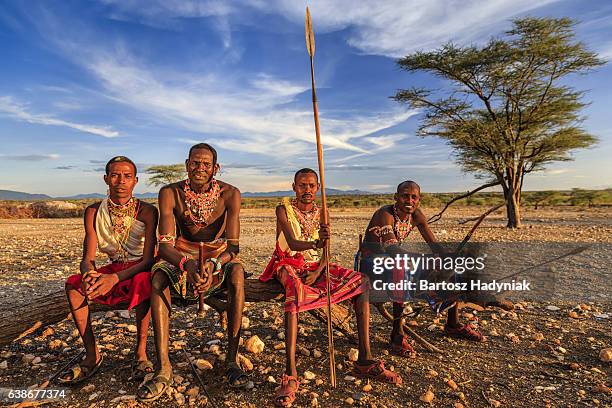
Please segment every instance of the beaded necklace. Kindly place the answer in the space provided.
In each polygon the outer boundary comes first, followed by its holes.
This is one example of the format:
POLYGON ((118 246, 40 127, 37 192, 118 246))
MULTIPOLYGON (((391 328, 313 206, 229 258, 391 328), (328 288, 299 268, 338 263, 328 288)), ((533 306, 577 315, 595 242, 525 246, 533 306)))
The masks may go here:
POLYGON ((297 203, 297 199, 293 199, 291 203, 295 213, 302 232, 302 237, 307 240, 311 238, 315 230, 317 230, 320 222, 320 210, 316 203, 313 203, 313 208, 309 211, 303 211, 298 208, 297 203))
POLYGON ((220 188, 218 182, 214 179, 212 179, 208 190, 201 193, 197 193, 192 190, 190 186, 190 180, 188 179, 184 181, 185 202, 190 218, 197 226, 206 226, 217 205, 220 194, 220 188))
POLYGON ((412 214, 409 214, 407 220, 403 221, 399 215, 396 205, 394 203, 393 208, 394 223, 393 230, 395 235, 400 243, 407 238, 413 228, 411 224, 412 214))
POLYGON ((139 209, 140 201, 135 199, 134 197, 131 197, 128 202, 122 205, 116 204, 109 198, 108 201, 108 208, 114 235, 120 245, 119 254, 120 259, 126 260, 128 256, 125 246, 129 238, 130 232, 139 209))

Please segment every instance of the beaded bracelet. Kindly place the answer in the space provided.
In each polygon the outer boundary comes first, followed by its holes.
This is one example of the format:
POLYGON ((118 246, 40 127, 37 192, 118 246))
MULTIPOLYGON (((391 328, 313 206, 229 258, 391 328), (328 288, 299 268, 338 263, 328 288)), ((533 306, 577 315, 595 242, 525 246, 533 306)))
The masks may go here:
POLYGON ((193 258, 190 257, 185 255, 185 256, 182 257, 180 262, 179 264, 179 268, 181 272, 186 272, 185 267, 186 262, 193 259, 193 258))
POLYGON ((220 261, 216 258, 213 257, 208 259, 208 261, 214 262, 215 266, 214 272, 217 272, 221 270, 221 266, 222 266, 220 261))
POLYGON ((166 244, 166 243, 170 244, 174 244, 175 242, 175 236, 174 236, 170 234, 162 234, 159 236, 158 243, 161 244, 166 244))

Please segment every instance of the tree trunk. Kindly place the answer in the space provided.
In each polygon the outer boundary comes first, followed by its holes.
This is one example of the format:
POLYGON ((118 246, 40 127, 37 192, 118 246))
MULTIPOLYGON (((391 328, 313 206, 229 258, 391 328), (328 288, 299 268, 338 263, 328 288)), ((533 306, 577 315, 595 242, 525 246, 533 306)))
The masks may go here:
MULTIPOLYGON (((34 332, 43 327, 57 323, 70 316, 69 308, 64 289, 33 300, 29 304, 23 305, 17 308, 13 306, 0 309, 0 346, 3 346, 34 332)), ((282 287, 277 281, 262 282, 257 279, 246 279, 245 284, 245 296, 247 302, 276 301, 282 300, 284 296, 282 287)), ((343 304, 332 305, 332 321, 336 328, 349 337, 353 335, 353 331, 348 322, 351 315, 350 308, 343 304)), ((114 307, 92 304, 92 311, 103 311, 115 309, 127 309, 127 304, 114 307)), ((226 301, 221 299, 211 299, 211 306, 218 311, 224 311, 226 301)), ((318 309, 311 312, 317 319, 326 320, 327 311, 318 309)))
POLYGON ((521 220, 520 207, 522 184, 522 171, 516 172, 508 170, 507 173, 507 187, 504 187, 504 195, 506 202, 507 224, 507 228, 520 228, 522 225, 521 220))

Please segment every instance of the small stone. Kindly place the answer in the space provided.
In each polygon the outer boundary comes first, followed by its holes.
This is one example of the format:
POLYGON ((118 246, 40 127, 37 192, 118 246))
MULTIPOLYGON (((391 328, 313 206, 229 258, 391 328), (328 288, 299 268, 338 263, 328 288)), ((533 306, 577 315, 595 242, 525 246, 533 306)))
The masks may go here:
POLYGON ((34 365, 36 365, 40 363, 43 360, 38 356, 37 356, 32 360, 31 364, 34 365))
POLYGON ((446 381, 447 385, 454 391, 458 389, 458 384, 457 386, 456 382, 451 379, 450 379, 446 381))
POLYGON ((353 382, 356 380, 356 377, 348 375, 344 377, 345 382, 346 381, 353 382))
POLYGON ((214 367, 213 366, 208 360, 204 359, 197 359, 195 362, 196 367, 201 370, 206 370, 211 369, 214 367))
POLYGON ((25 354, 24 356, 23 354, 22 360, 24 363, 29 364, 37 357, 32 354, 25 354))
POLYGON ((95 399, 98 395, 99 394, 95 392, 93 393, 89 396, 88 401, 91 401, 95 399))
POLYGON ((184 330, 180 330, 178 333, 178 337, 185 337, 186 335, 186 331, 184 330))
POLYGON ((580 317, 577 312, 573 311, 570 311, 568 314, 570 318, 577 319, 581 318, 580 317))
POLYGON ((119 310, 118 313, 120 317, 126 319, 130 319, 130 312, 127 310, 119 310))
POLYGON ((175 399, 178 405, 180 406, 185 404, 185 397, 182 393, 178 392, 176 392, 174 396, 175 399))
POLYGON ((351 348, 348 353, 348 355, 347 357, 349 361, 355 362, 358 360, 359 352, 357 349, 353 348, 351 348))
POLYGON ((324 382, 323 380, 318 378, 318 379, 315 380, 315 385, 319 386, 323 384, 324 382))
POLYGON ((431 403, 435 398, 435 397, 434 393, 430 390, 428 390, 428 391, 421 395, 419 399, 423 402, 427 403, 431 403))
POLYGON ((252 371, 254 367, 254 366, 250 359, 249 359, 241 354, 239 354, 238 357, 238 361, 243 370, 248 371, 252 371))
POLYGON ((438 373, 434 370, 430 369, 426 374, 426 376, 431 378, 439 376, 438 375, 438 373))
POLYGON ((62 341, 58 339, 54 339, 56 340, 52 340, 48 343, 48 347, 52 350, 56 350, 62 347, 62 341))
POLYGON ((318 349, 314 349, 316 350, 313 350, 313 357, 317 358, 321 358, 322 357, 322 353, 318 349))
POLYGON ((8 363, 5 359, 4 361, 0 362, 0 369, 7 369, 8 367, 8 363))
POLYGON ((246 330, 249 329, 250 325, 250 319, 248 317, 244 316, 242 318, 242 329, 246 330))
POLYGON ((612 348, 605 348, 600 351, 599 356, 600 360, 604 362, 611 362, 612 360, 612 348))
POLYGON ((249 390, 254 388, 255 386, 254 382, 252 381, 248 381, 246 385, 243 387, 248 390, 249 390))
POLYGON ((311 354, 309 349, 301 347, 299 351, 302 356, 309 357, 311 354))
POLYGON ((195 386, 191 388, 186 392, 186 395, 190 397, 194 397, 194 398, 199 394, 200 390, 201 389, 197 386, 195 386))
POLYGON ((354 400, 353 398, 349 397, 344 400, 344 402, 348 405, 353 405, 355 401, 354 400))
POLYGON ((219 355, 221 352, 221 348, 219 344, 214 344, 209 347, 209 352, 215 354, 219 355))
POLYGON ((548 305, 547 307, 546 305, 546 310, 553 311, 559 311, 560 309, 559 307, 552 305, 548 305))
POLYGON ((108 311, 106 312, 104 317, 108 319, 111 318, 115 317, 115 313, 112 311, 108 311))
POLYGON ((353 398, 355 401, 359 401, 363 399, 364 396, 363 393, 359 392, 357 392, 353 394, 353 398))
POLYGON ((502 405, 501 402, 493 399, 489 399, 489 401, 490 405, 494 407, 494 408, 498 408, 502 405))
POLYGON ((544 340, 544 335, 542 333, 538 332, 533 334, 532 339, 536 341, 540 341, 544 340))
POLYGON ((557 351, 558 351, 563 354, 566 354, 567 352, 568 351, 564 348, 560 346, 558 348, 557 346, 557 351))
POLYGON ((48 327, 42 332, 42 336, 45 337, 47 337, 52 335, 56 332, 55 331, 52 327, 48 327))
POLYGON ((251 337, 245 342, 245 349, 249 352, 256 354, 261 353, 264 349, 265 345, 261 339, 256 335, 255 335, 251 337))
POLYGON ((137 332, 137 327, 134 325, 128 325, 127 328, 128 332, 135 333, 137 332))
POLYGON ((95 388, 95 385, 93 384, 89 384, 82 387, 80 391, 87 394, 93 392, 95 388))
POLYGON ((316 378, 316 374, 310 371, 305 371, 303 375, 303 377, 307 380, 314 380, 316 378))
POLYGON ((267 377, 267 381, 271 383, 276 383, 276 381, 274 377, 270 375, 270 376, 267 377))
POLYGON ((368 383, 363 386, 362 391, 366 392, 370 392, 372 389, 372 385, 369 383, 368 383))
POLYGON ((495 337, 499 336, 499 334, 495 328, 491 329, 493 330, 490 330, 489 334, 490 336, 495 337))
POLYGON ((464 408, 464 405, 463 404, 459 402, 455 402, 454 404, 454 408, 464 408))
POLYGON ((267 319, 269 316, 268 312, 264 310, 262 313, 262 315, 263 319, 267 319))
POLYGON ((279 343, 277 343, 274 347, 275 350, 280 350, 285 348, 285 343, 283 342, 279 343))

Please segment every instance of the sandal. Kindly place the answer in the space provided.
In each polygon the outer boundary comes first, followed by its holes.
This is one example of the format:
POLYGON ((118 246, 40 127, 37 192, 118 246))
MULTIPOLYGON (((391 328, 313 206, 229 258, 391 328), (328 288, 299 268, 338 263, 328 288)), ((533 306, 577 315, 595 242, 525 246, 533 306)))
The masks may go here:
POLYGON ((100 354, 100 358, 96 364, 92 367, 82 365, 82 361, 69 368, 62 373, 58 378, 58 382, 68 385, 75 385, 87 380, 97 373, 103 362, 103 356, 100 354))
POLYGON ((447 326, 445 326, 444 331, 444 335, 460 338, 466 339, 471 341, 482 342, 485 340, 483 335, 474 329, 476 328, 470 324, 466 324, 455 328, 450 328, 447 326))
POLYGON ((240 368, 236 366, 231 366, 226 369, 224 376, 225 379, 228 383, 230 387, 235 388, 241 388, 247 385, 249 381, 248 375, 240 368))
POLYGON ((377 361, 370 364, 362 365, 355 363, 353 370, 353 374, 355 377, 362 378, 372 379, 391 384, 400 385, 402 381, 401 377, 396 373, 392 371, 385 369, 383 360, 377 361))
POLYGON ((146 375, 154 372, 154 366, 152 362, 148 360, 143 360, 139 361, 133 361, 131 367, 131 374, 130 379, 139 381, 145 378, 146 375))
POLYGON ((283 374, 280 387, 276 391, 276 393, 274 401, 274 405, 278 407, 291 407, 296 398, 296 393, 299 388, 300 383, 295 376, 290 376, 286 374, 283 374), (291 387, 290 381, 295 381, 295 387, 291 387))
POLYGON ((163 375, 157 375, 152 378, 146 381, 138 388, 137 395, 137 400, 144 402, 149 402, 154 401, 161 397, 168 389, 172 384, 173 380, 171 375, 169 378, 163 375))
POLYGON ((411 358, 415 358, 417 354, 412 345, 408 340, 406 336, 402 336, 401 343, 394 342, 392 341, 389 343, 389 347, 392 353, 401 357, 411 358))

